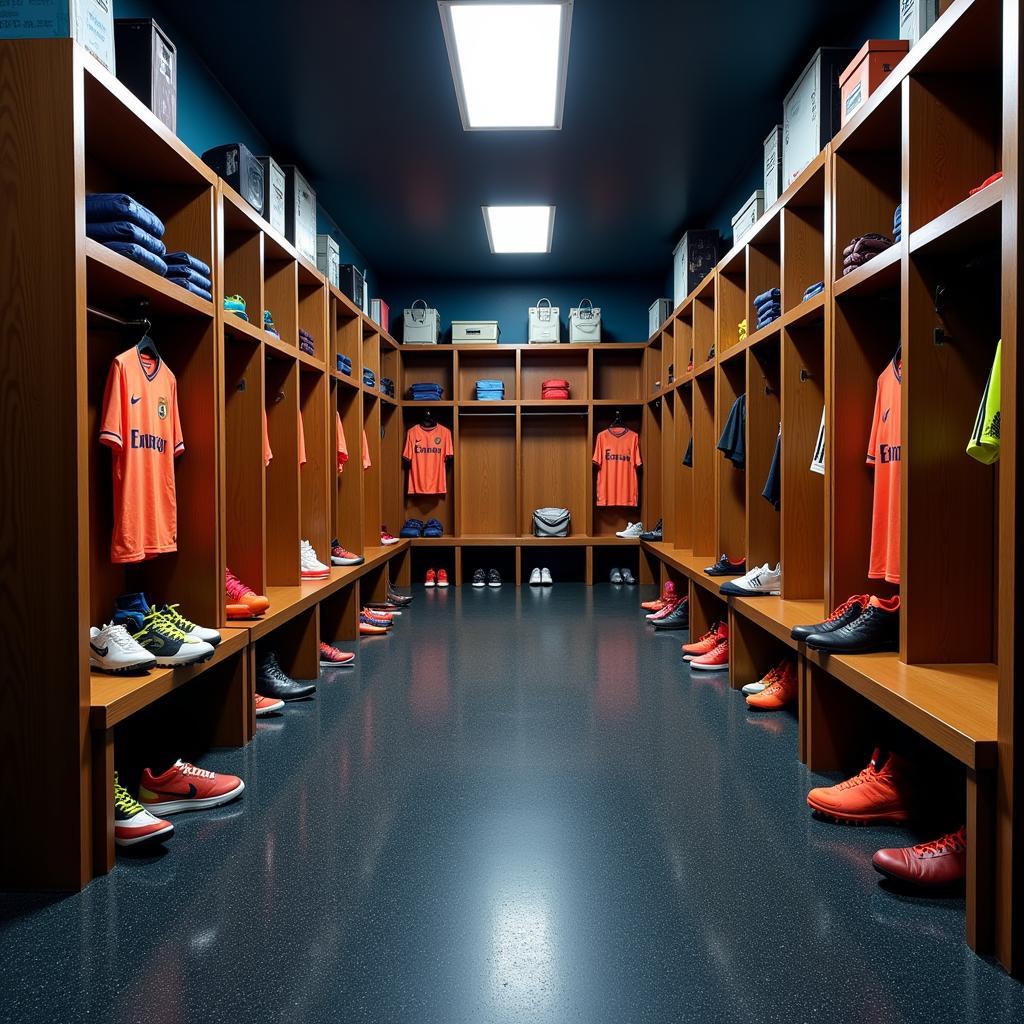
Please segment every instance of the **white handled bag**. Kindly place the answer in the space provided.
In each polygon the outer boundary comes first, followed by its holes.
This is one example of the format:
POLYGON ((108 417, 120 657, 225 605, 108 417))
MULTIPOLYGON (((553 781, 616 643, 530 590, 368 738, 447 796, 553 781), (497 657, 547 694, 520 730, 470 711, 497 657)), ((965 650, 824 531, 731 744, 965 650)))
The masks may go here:
POLYGON ((578 307, 571 308, 569 319, 569 343, 575 343, 601 342, 601 310, 599 306, 595 308, 590 300, 585 298, 580 303, 578 307))
POLYGON ((438 310, 428 307, 424 299, 415 300, 411 308, 403 309, 403 344, 438 344, 440 332, 440 319, 438 310))
POLYGON ((528 343, 558 343, 560 339, 559 307, 553 307, 549 299, 544 297, 539 299, 537 305, 529 308, 529 320, 528 343))

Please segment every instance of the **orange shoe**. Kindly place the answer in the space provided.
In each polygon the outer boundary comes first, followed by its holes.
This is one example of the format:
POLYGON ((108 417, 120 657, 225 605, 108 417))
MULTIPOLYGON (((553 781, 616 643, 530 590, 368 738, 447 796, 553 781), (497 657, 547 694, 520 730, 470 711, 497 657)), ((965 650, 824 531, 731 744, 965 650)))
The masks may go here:
POLYGON ((697 657, 707 654, 715 648, 720 641, 728 637, 728 624, 723 622, 715 622, 708 631, 695 641, 681 645, 684 660, 690 661, 697 657))
POLYGON ((389 627, 375 626, 364 622, 360 622, 359 627, 359 632, 360 636, 372 636, 383 635, 389 632, 389 627))
POLYGON ((758 693, 746 696, 746 703, 752 708, 759 710, 778 710, 793 702, 798 696, 798 680, 796 666, 793 661, 786 659, 779 665, 765 689, 758 693))
POLYGON ((667 580, 664 585, 660 597, 650 601, 642 602, 641 606, 643 610, 655 612, 663 610, 669 603, 674 603, 677 597, 675 583, 671 580, 667 580))
POLYGON ((837 821, 850 824, 887 822, 902 823, 910 818, 907 802, 909 790, 909 764, 897 754, 884 755, 879 747, 874 753, 870 764, 857 775, 834 786, 811 789, 807 797, 807 803, 813 810, 837 821))
POLYGON ((449 578, 446 569, 442 568, 442 569, 437 570, 436 579, 436 587, 443 589, 449 587, 449 578))
POLYGON ((260 717, 272 713, 279 711, 284 708, 285 704, 284 700, 264 696, 257 693, 254 700, 255 712, 256 717, 260 717))
POLYGON ((922 887, 942 888, 964 882, 966 871, 967 847, 966 826, 962 826, 959 830, 931 841, 904 848, 883 849, 876 852, 872 861, 874 868, 882 874, 898 881, 922 887))
POLYGON ((730 643, 728 637, 719 639, 714 648, 707 653, 690 659, 689 664, 691 669, 715 671, 722 670, 728 670, 729 664, 730 643))
POLYGON ((225 588, 229 602, 227 606, 227 618, 246 618, 253 617, 263 614, 269 608, 270 602, 266 596, 256 594, 252 589, 240 581, 230 570, 226 568, 225 579, 225 588))

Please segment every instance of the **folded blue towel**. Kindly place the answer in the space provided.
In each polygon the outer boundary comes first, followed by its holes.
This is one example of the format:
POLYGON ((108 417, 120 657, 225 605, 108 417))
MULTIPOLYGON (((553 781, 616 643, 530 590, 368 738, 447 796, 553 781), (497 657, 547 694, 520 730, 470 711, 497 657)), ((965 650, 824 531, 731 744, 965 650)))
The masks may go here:
POLYGON ((178 283, 183 283, 187 282, 206 290, 212 290, 212 284, 209 276, 201 274, 189 267, 180 264, 174 265, 168 264, 167 278, 178 283))
POLYGON ((163 260, 158 256, 136 243, 124 242, 107 242, 103 244, 108 248, 122 255, 161 276, 166 276, 167 268, 163 260))
POLYGON ((94 193, 86 196, 85 201, 86 222, 106 222, 126 220, 135 224, 158 239, 162 239, 165 233, 164 224, 157 215, 125 193, 94 193))
POLYGON ((169 267, 184 266, 189 268, 204 277, 210 278, 212 274, 211 269, 207 264, 185 251, 176 251, 167 254, 165 260, 169 267))
POLYGON ((166 260, 166 246, 161 240, 130 220, 117 220, 116 221, 86 222, 86 233, 88 237, 104 244, 115 242, 134 243, 166 260))
POLYGON ((774 302, 778 302, 781 297, 781 293, 780 289, 776 287, 769 290, 756 297, 753 301, 754 306, 759 307, 774 302))

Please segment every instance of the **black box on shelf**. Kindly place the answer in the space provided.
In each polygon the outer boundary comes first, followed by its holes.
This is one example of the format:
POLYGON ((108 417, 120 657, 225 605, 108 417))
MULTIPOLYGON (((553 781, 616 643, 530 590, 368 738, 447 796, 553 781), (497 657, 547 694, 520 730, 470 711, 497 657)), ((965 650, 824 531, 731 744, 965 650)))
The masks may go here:
POLYGON ((263 166, 245 145, 240 143, 230 143, 208 150, 202 154, 202 159, 225 181, 230 185, 256 210, 262 214, 264 206, 265 184, 263 166))
POLYGON ((172 131, 176 131, 176 73, 177 69, 176 46, 153 19, 114 19, 117 77, 172 131))
POLYGON ((362 309, 364 293, 364 275, 352 264, 342 264, 339 268, 339 289, 353 301, 356 306, 362 309))
POLYGON ((286 202, 285 209, 286 237, 302 257, 315 266, 317 255, 317 237, 316 218, 317 214, 316 193, 295 165, 284 165, 286 184, 286 202))

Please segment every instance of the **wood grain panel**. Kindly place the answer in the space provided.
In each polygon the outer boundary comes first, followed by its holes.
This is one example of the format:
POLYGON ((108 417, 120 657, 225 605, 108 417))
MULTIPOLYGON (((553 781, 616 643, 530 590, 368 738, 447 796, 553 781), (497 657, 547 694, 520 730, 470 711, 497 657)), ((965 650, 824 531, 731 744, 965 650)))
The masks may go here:
POLYGON ((589 447, 587 418, 574 415, 522 415, 522 430, 520 528, 523 534, 531 534, 532 511, 539 507, 565 507, 571 511, 574 533, 579 531, 577 524, 586 522, 590 488, 592 451, 589 447))
POLYGON ((307 461, 299 470, 300 484, 300 518, 301 536, 310 541, 322 562, 329 563, 331 533, 329 489, 336 465, 335 446, 336 429, 333 416, 329 419, 327 378, 323 373, 308 370, 300 363, 300 404, 307 461))
POLYGON ((717 543, 714 550, 726 552, 731 558, 746 556, 746 469, 738 468, 716 448, 735 401, 746 391, 746 370, 745 359, 742 352, 738 357, 717 366, 715 372, 717 393, 713 453, 717 494, 717 543))
POLYGON ((269 439, 273 457, 265 472, 267 568, 267 587, 298 585, 300 578, 299 548, 300 536, 300 488, 298 458, 299 371, 295 361, 277 358, 267 358, 265 364, 265 403, 267 411, 269 439))
POLYGON ((813 283, 825 280, 824 210, 821 204, 803 207, 799 206, 787 207, 782 211, 782 307, 784 312, 800 306, 805 289, 813 283))
POLYGON ((716 458, 720 457, 716 450, 718 436, 715 432, 715 373, 705 373, 695 379, 693 386, 693 450, 692 454, 693 504, 693 554, 705 556, 717 554, 717 515, 716 458))
POLYGON ((491 534, 513 534, 516 530, 516 433, 514 416, 462 416, 459 425, 460 450, 457 462, 457 490, 460 512, 460 531, 462 535, 491 534))
MULTIPOLYGON (((278 259, 266 254, 264 261, 264 308, 270 312, 283 344, 292 347, 298 347, 298 279, 296 262, 291 259, 278 259)), ((262 327, 263 309, 254 310, 250 305, 248 311, 250 322, 262 327)))
POLYGON ((781 420, 779 339, 777 335, 764 339, 756 348, 747 352, 747 378, 746 501, 746 540, 745 549, 749 566, 767 563, 773 567, 780 559, 780 513, 762 495, 774 455, 781 420))

